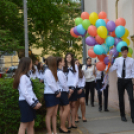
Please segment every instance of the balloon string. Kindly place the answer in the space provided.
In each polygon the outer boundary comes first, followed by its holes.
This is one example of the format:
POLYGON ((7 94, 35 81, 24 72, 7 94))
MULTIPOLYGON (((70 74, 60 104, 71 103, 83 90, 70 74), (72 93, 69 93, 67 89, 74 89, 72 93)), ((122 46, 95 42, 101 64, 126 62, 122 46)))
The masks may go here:
POLYGON ((106 73, 108 73, 111 65, 110 61, 108 64, 108 67, 106 73))

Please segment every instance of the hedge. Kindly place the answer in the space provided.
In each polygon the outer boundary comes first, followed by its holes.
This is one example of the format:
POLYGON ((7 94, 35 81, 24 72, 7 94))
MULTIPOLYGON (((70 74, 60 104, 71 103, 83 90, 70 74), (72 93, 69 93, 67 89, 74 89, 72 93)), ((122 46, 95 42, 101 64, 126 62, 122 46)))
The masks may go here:
MULTIPOLYGON (((9 78, 5 79, 0 79, 0 134, 16 134, 18 131, 19 126, 20 122, 20 112, 19 108, 18 101, 19 96, 18 91, 17 89, 13 89, 13 80, 12 78, 9 78)), ((43 96, 44 88, 44 84, 39 82, 38 80, 32 80, 33 82, 33 89, 39 100, 43 105, 41 108, 42 109, 37 110, 37 116, 35 124, 35 129, 43 129, 45 126, 45 106, 43 96)))

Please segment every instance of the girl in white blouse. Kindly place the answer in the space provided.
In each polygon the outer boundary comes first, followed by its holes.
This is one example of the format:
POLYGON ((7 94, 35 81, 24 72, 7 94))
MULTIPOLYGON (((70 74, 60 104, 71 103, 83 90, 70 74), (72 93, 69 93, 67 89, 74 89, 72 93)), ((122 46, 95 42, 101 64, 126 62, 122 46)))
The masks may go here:
POLYGON ((40 108, 41 106, 41 102, 40 104, 36 96, 33 91, 32 83, 28 75, 29 70, 33 69, 32 68, 32 60, 29 58, 28 58, 25 57, 20 60, 18 68, 15 74, 13 86, 16 90, 17 87, 19 91, 19 104, 21 115, 21 121, 19 130, 18 134, 25 134, 25 130, 28 133, 34 134, 34 121, 36 116, 35 111, 35 110, 40 108))
POLYGON ((51 127, 51 119, 52 121, 53 130, 54 134, 58 133, 57 132, 56 128, 57 129, 56 125, 57 123, 56 121, 57 117, 57 113, 59 101, 59 96, 60 98, 61 94, 59 91, 58 85, 57 68, 57 61, 55 57, 51 56, 47 58, 47 64, 48 68, 45 70, 44 75, 44 86, 45 84, 44 93, 44 97, 45 101, 46 109, 47 110, 45 119, 46 121, 46 125, 48 133, 48 134, 52 134, 51 127))
POLYGON ((87 59, 87 64, 82 67, 82 72, 83 70, 86 81, 86 88, 85 86, 86 90, 86 97, 85 95, 86 99, 86 103, 88 106, 88 102, 89 92, 90 90, 90 97, 91 101, 90 99, 91 103, 90 101, 92 107, 94 107, 94 97, 95 89, 94 91, 95 85, 95 66, 91 64, 92 60, 89 56, 87 59))
POLYGON ((40 61, 37 66, 38 72, 38 78, 40 82, 43 82, 44 80, 44 74, 43 65, 40 61))
POLYGON ((67 53, 65 57, 65 65, 63 69, 63 71, 65 74, 67 78, 67 84, 70 90, 70 95, 71 97, 69 98, 71 111, 71 119, 72 119, 70 123, 70 116, 69 119, 69 129, 72 128, 77 128, 75 124, 75 119, 76 109, 77 93, 76 87, 78 83, 78 68, 76 64, 75 66, 74 59, 74 58, 72 54, 71 53, 67 53))
POLYGON ((29 71, 29 75, 31 79, 34 79, 38 78, 36 70, 33 64, 32 66, 32 70, 29 71))
POLYGON ((65 63, 63 58, 59 57, 57 59, 57 64, 58 68, 57 72, 58 80, 59 89, 61 90, 60 105, 60 118, 61 122, 60 129, 59 129, 61 133, 70 133, 70 131, 66 128, 65 123, 68 115, 70 111, 69 98, 68 100, 69 89, 67 85, 67 80, 65 74, 63 72, 63 68, 65 63))

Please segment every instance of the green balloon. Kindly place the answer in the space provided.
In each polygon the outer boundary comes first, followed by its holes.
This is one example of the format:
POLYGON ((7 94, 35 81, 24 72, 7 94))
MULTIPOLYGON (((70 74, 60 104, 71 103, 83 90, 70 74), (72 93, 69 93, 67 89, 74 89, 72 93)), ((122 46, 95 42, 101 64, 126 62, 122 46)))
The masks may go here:
POLYGON ((83 19, 81 18, 76 18, 75 21, 76 26, 80 24, 82 24, 83 19))
POLYGON ((132 48, 129 47, 129 53, 133 54, 133 52, 132 48))
POLYGON ((85 30, 88 30, 88 28, 90 25, 90 21, 88 19, 84 19, 86 20, 83 20, 82 25, 85 30))

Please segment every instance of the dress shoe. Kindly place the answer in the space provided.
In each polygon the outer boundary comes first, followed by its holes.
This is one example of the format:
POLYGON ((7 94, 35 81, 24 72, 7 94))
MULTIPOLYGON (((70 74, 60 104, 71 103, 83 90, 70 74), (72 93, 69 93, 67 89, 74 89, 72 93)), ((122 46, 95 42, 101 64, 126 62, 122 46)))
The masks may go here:
POLYGON ((107 109, 103 110, 106 112, 109 112, 109 110, 107 109))
POLYGON ((127 122, 127 120, 125 116, 122 116, 121 119, 122 121, 127 122))
POLYGON ((83 122, 87 122, 87 120, 83 120, 83 122))
POLYGON ((74 129, 78 128, 75 126, 71 126, 71 128, 76 128, 74 129))
POLYGON ((80 115, 79 117, 78 115, 78 119, 81 119, 80 115))
POLYGON ((59 130, 59 132, 62 133, 70 133, 70 130, 66 131, 68 132, 63 131, 60 127, 59 130))
POLYGON ((94 107, 94 104, 91 104, 92 107, 94 107))

